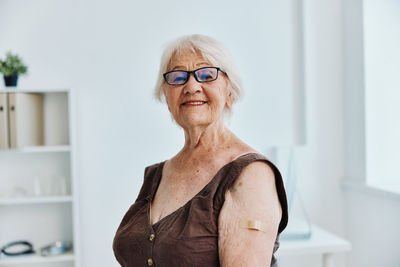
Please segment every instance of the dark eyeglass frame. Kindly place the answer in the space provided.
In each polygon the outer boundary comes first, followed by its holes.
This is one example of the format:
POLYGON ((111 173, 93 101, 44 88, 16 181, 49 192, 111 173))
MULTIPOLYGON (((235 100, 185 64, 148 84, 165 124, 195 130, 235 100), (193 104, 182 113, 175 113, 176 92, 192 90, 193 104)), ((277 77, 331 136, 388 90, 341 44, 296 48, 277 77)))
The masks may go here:
POLYGON ((210 82, 214 81, 218 79, 218 71, 220 71, 226 75, 228 77, 227 73, 221 68, 217 67, 202 67, 200 68, 192 71, 176 70, 170 71, 163 74, 164 79, 167 84, 177 86, 184 85, 189 79, 191 73, 193 73, 193 75, 197 82, 202 83, 210 82), (203 69, 216 69, 217 71, 217 73, 215 79, 212 80, 202 81, 199 80, 197 75, 196 72, 203 69), (187 74, 187 78, 186 79, 183 83, 177 84, 172 84, 168 82, 167 77, 168 73, 169 74, 174 72, 183 72, 187 74))

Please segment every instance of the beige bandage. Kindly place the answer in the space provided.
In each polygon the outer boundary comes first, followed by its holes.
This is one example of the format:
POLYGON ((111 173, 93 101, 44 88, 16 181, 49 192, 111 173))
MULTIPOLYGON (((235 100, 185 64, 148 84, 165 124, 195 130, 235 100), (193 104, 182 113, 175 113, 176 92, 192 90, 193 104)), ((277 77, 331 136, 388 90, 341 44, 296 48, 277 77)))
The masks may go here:
POLYGON ((267 232, 267 228, 266 224, 260 221, 256 220, 247 220, 243 219, 239 221, 239 225, 241 228, 245 228, 249 229, 258 230, 263 232, 267 232))

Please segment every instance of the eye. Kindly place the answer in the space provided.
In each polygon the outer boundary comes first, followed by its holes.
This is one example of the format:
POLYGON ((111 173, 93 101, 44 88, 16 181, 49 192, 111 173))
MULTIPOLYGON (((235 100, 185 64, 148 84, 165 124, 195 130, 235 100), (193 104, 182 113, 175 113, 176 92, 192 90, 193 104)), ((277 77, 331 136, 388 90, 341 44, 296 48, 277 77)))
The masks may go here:
POLYGON ((209 80, 213 79, 213 76, 211 72, 207 72, 209 73, 202 73, 200 77, 198 78, 201 80, 209 80))
POLYGON ((203 82, 212 81, 216 79, 216 69, 212 68, 205 68, 197 71, 196 73, 198 80, 203 82))
POLYGON ((182 71, 173 71, 175 72, 171 72, 166 75, 166 79, 169 84, 181 84, 185 83, 186 80, 188 76, 186 72, 182 71))
POLYGON ((174 78, 173 76, 173 81, 176 82, 180 82, 185 80, 185 77, 183 76, 175 76, 174 78))

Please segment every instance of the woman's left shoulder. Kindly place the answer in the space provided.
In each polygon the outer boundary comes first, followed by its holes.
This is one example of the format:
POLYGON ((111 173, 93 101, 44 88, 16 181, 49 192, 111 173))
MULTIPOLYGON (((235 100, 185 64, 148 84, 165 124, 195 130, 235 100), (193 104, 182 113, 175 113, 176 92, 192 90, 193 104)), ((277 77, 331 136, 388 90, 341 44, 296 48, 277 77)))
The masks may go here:
POLYGON ((257 177, 274 176, 274 171, 272 165, 271 167, 272 164, 267 158, 260 154, 256 156, 257 158, 246 166, 243 169, 240 176, 243 176, 254 175, 257 177))
MULTIPOLYGON (((242 188, 245 192, 249 190, 254 191, 265 190, 267 186, 275 190, 275 173, 272 166, 268 160, 256 160, 251 162, 246 166, 242 170, 240 174, 234 184, 232 190, 234 191, 242 188)), ((259 157, 262 159, 266 159, 267 158, 259 157)))
POLYGON ((224 212, 222 212, 221 221, 232 216, 239 216, 243 218, 251 218, 255 220, 273 222, 274 226, 273 229, 277 228, 282 217, 282 211, 283 207, 280 200, 279 193, 276 186, 275 174, 270 165, 263 160, 262 161, 256 160, 258 161, 253 161, 243 168, 241 172, 230 189, 226 192, 224 205, 225 207, 224 212))

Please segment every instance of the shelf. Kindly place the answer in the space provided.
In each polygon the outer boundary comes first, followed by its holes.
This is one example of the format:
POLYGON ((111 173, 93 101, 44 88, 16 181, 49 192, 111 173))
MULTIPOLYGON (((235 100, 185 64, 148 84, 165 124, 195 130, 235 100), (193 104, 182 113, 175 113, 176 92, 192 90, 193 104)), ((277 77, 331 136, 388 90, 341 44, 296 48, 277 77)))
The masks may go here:
POLYGON ((30 153, 57 152, 70 152, 71 148, 69 145, 62 145, 58 146, 39 146, 25 147, 14 149, 6 149, 0 150, 0 153, 30 153))
POLYGON ((24 204, 36 204, 55 203, 72 202, 73 200, 72 196, 49 196, 45 197, 34 197, 14 198, 0 198, 0 205, 5 205, 24 204))
POLYGON ((10 88, 6 88, 2 87, 4 88, 0 88, 0 92, 5 93, 65 93, 70 91, 70 89, 64 88, 58 88, 50 89, 52 88, 47 89, 43 89, 27 88, 20 88, 16 87, 10 88))
POLYGON ((0 266, 18 264, 42 263, 61 262, 75 261, 75 256, 73 252, 69 252, 61 255, 47 256, 45 257, 38 254, 27 255, 19 256, 12 257, 12 256, 2 256, 0 259, 0 266))

